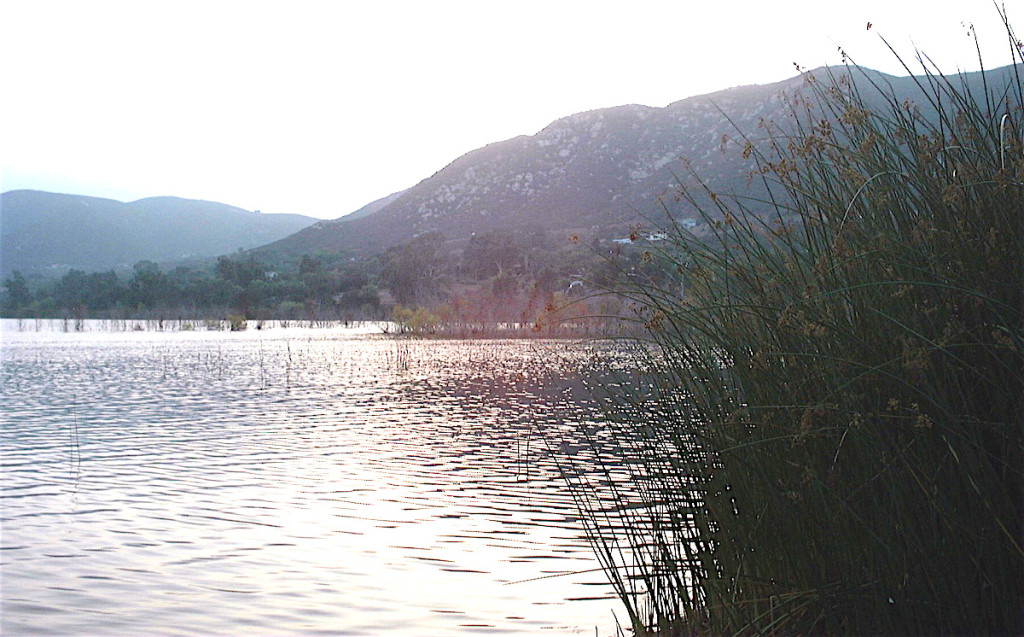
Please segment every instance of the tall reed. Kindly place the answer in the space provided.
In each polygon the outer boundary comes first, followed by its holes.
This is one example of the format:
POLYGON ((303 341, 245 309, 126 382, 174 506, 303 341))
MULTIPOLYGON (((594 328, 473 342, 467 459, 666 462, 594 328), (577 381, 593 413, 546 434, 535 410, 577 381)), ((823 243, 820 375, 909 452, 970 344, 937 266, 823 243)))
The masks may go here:
POLYGON ((986 74, 979 85, 966 76, 945 76, 923 61, 913 100, 895 94, 884 76, 854 66, 806 75, 804 87, 789 97, 791 120, 739 137, 737 149, 751 160, 764 197, 726 196, 698 186, 680 189, 679 197, 700 209, 712 234, 699 238, 676 226, 659 258, 672 284, 638 284, 623 292, 636 302, 653 348, 646 387, 620 400, 616 423, 601 444, 610 449, 604 475, 591 482, 574 479, 590 538, 639 633, 690 634, 914 633, 1021 634, 1024 593, 1024 191, 1022 47, 1006 22, 1015 66, 986 74))

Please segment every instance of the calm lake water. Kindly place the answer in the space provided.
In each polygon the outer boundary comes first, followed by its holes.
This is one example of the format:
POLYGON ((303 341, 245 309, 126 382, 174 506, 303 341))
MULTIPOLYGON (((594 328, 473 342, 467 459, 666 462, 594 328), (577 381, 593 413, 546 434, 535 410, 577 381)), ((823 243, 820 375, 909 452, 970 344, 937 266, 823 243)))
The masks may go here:
POLYGON ((575 380, 610 361, 611 347, 574 342, 498 341, 399 341, 382 338, 374 327, 318 329, 282 328, 258 331, 107 331, 113 326, 93 321, 64 333, 61 324, 4 321, 0 333, 0 460, 2 464, 2 533, 0 537, 0 628, 4 634, 396 634, 411 635, 614 634, 613 611, 625 619, 583 535, 573 503, 544 440, 571 452, 579 427, 600 417, 575 380))

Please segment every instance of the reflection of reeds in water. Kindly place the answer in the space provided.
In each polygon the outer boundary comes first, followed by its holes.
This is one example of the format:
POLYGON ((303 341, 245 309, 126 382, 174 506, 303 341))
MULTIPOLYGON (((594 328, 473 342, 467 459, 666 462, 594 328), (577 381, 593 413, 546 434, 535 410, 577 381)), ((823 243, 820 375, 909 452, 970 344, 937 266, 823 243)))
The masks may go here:
POLYGON ((526 425, 524 430, 517 430, 515 434, 516 452, 516 466, 515 475, 517 481, 530 482, 531 443, 536 425, 532 412, 532 407, 528 411, 526 425))
POLYGON ((405 340, 396 340, 391 343, 391 348, 383 350, 383 355, 385 367, 395 371, 401 372, 408 371, 412 354, 410 343, 405 340))
POLYGON ((286 390, 291 388, 291 374, 293 361, 292 357, 291 340, 287 340, 286 343, 286 358, 285 381, 286 390))
MULTIPOLYGON (((567 472, 583 510, 589 536, 638 633, 681 634, 1020 634, 1024 629, 1021 602, 1024 597, 1024 397, 1024 159, 1020 142, 1024 125, 1024 85, 1013 71, 970 93, 959 80, 932 73, 919 81, 921 107, 891 96, 876 75, 861 74, 856 87, 841 76, 812 78, 794 101, 789 134, 768 125, 761 140, 739 142, 774 196, 774 220, 757 216, 739 199, 710 194, 701 185, 678 194, 704 210, 713 235, 701 242, 679 227, 660 258, 687 285, 632 289, 658 354, 643 361, 650 374, 646 392, 624 392, 609 426, 591 441, 605 468, 599 477, 567 472)), ((1017 63, 1023 49, 1011 35, 1017 63)))
POLYGON ((81 475, 81 449, 77 397, 72 397, 72 418, 69 424, 69 465, 71 474, 71 478, 74 484, 74 491, 77 496, 77 489, 81 475))

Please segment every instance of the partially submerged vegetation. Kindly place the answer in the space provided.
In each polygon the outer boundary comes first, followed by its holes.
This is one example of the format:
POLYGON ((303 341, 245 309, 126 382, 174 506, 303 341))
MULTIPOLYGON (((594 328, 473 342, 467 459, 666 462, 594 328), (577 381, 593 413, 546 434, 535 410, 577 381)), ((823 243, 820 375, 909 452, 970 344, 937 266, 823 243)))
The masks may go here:
POLYGON ((607 471, 598 482, 573 477, 589 535, 639 634, 1020 634, 1024 629, 1024 475, 1024 86, 1020 78, 1021 43, 1009 32, 1016 65, 976 91, 924 64, 916 101, 895 99, 882 80, 853 66, 806 77, 806 85, 791 100, 792 120, 738 140, 736 151, 750 158, 769 195, 763 202, 711 193, 689 179, 676 195, 702 207, 716 240, 698 241, 684 228, 672 228, 665 248, 651 255, 678 284, 636 284, 627 289, 657 354, 645 357, 649 382, 617 401, 613 423, 599 440, 607 471))
POLYGON ((224 331, 239 332, 249 330, 258 331, 284 329, 321 330, 350 329, 379 334, 385 334, 392 330, 393 323, 380 321, 276 320, 248 320, 241 316, 229 314, 226 318, 197 320, 191 319, 96 319, 74 318, 52 319, 30 318, 2 319, 3 329, 21 332, 105 332, 109 333, 124 332, 217 332, 224 331))
POLYGON ((230 314, 253 320, 270 319, 320 321, 381 317, 381 309, 372 271, 367 264, 346 262, 332 255, 307 256, 278 270, 250 255, 239 254, 221 257, 208 266, 179 266, 169 271, 150 261, 136 263, 127 278, 114 271, 89 273, 72 269, 53 281, 29 279, 16 271, 3 282, 4 293, 0 299, 0 312, 8 318, 133 319, 178 320, 225 319, 230 314))
MULTIPOLYGON (((153 262, 138 262, 127 276, 113 271, 94 273, 72 270, 51 281, 27 278, 17 271, 5 280, 0 294, 0 314, 6 317, 87 319, 226 320, 228 314, 256 321, 281 320, 325 321, 392 320, 402 325, 406 333, 472 336, 494 333, 528 335, 594 332, 595 315, 615 316, 624 306, 615 296, 595 296, 624 274, 601 256, 613 251, 640 268, 640 246, 625 246, 595 236, 584 242, 575 234, 566 237, 536 229, 529 231, 496 231, 475 235, 466 241, 447 241, 437 233, 427 233, 372 258, 354 260, 337 253, 325 253, 272 263, 262 262, 252 253, 223 256, 208 265, 180 266, 168 271, 153 262)), ((606 333, 612 323, 604 321, 599 330, 606 333)))

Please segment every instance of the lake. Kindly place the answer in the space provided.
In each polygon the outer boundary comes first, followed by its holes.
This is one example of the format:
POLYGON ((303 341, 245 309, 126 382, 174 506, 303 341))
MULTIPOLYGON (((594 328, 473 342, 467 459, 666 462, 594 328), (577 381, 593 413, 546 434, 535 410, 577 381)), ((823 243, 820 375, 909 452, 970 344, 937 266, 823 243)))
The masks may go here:
POLYGON ((513 341, 399 340, 383 337, 375 326, 227 331, 140 329, 95 320, 76 324, 4 320, 0 331, 2 506, 0 589, 3 634, 211 634, 610 635, 616 631, 613 613, 626 620, 589 546, 550 447, 586 454, 576 431, 601 417, 578 380, 617 361, 613 346, 569 341, 513 341))

